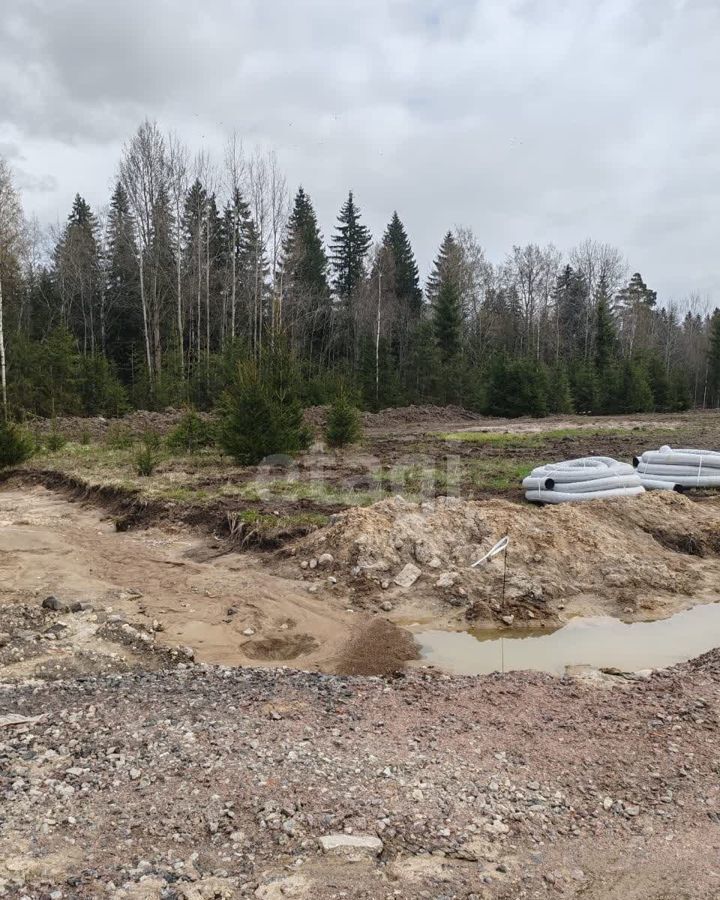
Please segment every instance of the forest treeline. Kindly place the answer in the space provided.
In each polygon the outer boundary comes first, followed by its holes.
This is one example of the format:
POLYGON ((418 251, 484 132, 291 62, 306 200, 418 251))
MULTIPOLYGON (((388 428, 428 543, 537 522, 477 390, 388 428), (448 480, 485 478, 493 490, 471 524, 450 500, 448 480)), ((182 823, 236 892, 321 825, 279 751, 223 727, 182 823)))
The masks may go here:
POLYGON ((501 263, 491 263, 471 229, 455 228, 443 237, 431 272, 423 286, 408 233, 396 211, 383 234, 374 240, 350 191, 326 245, 309 195, 301 186, 292 198, 273 154, 245 155, 235 139, 229 141, 222 162, 191 153, 181 141, 147 120, 124 145, 108 207, 94 211, 78 193, 63 227, 44 231, 25 220, 9 166, 0 158, 0 368, 3 408, 10 417, 120 413, 130 407, 215 406, 243 365, 283 351, 292 356, 298 394, 305 405, 327 402, 342 388, 367 408, 414 403, 454 403, 496 415, 665 411, 720 404, 720 311, 704 309, 698 297, 661 303, 639 273, 631 274, 619 249, 587 239, 564 256, 553 246, 514 246, 501 263))

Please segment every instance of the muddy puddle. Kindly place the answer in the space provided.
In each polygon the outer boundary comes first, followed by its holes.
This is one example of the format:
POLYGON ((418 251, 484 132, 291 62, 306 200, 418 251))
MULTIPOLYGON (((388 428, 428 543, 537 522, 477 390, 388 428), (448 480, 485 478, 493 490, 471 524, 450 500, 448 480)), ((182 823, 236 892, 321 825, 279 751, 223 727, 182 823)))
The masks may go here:
POLYGON ((482 674, 523 669, 562 674, 571 666, 612 667, 627 671, 666 667, 692 658, 720 645, 720 603, 696 606, 666 619, 652 622, 628 623, 609 617, 576 617, 554 632, 535 632, 523 637, 507 637, 498 632, 478 631, 453 632, 436 630, 418 631, 414 636, 420 648, 421 665, 433 665, 448 671, 461 674, 482 674))

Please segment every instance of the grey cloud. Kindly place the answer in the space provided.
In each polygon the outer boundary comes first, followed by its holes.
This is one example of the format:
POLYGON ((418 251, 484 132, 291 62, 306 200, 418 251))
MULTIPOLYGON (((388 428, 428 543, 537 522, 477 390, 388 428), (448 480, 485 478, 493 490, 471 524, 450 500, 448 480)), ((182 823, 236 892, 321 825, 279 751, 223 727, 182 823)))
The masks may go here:
POLYGON ((8 160, 17 160, 23 158, 20 148, 17 143, 10 141, 0 141, 0 156, 8 160))
POLYGON ((718 104, 720 8, 713 0, 420 0, 250 0, 246 2, 168 0, 5 0, 0 34, 0 138, 21 149, 24 171, 47 189, 62 218, 75 191, 103 197, 117 165, 117 148, 146 114, 218 151, 226 134, 236 128, 248 144, 274 146, 293 186, 302 181, 315 201, 327 235, 346 190, 352 186, 368 221, 379 235, 395 207, 406 222, 423 268, 427 270, 443 232, 454 223, 471 225, 494 258, 500 259, 513 243, 551 241, 566 249, 588 235, 617 244, 664 297, 698 288, 720 297, 720 279, 713 246, 720 228, 720 181, 715 149, 720 139, 718 104), (62 168, 52 169, 57 146, 74 146, 79 160, 93 159, 88 171, 62 153, 62 168), (42 179, 49 170, 57 180, 57 189, 42 179))
POLYGON ((18 188, 22 191, 32 193, 50 193, 58 190, 58 179, 53 174, 38 175, 16 168, 15 171, 15 181, 18 188))

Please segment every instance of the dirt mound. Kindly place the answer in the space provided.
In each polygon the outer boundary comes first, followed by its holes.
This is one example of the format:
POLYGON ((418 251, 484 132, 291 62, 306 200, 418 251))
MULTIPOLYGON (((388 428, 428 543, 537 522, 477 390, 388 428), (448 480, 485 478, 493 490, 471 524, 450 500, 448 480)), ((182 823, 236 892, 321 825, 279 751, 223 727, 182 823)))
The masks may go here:
MULTIPOLYGON (((477 414, 458 406, 410 405, 403 407, 386 408, 376 413, 368 412, 362 413, 362 422, 364 427, 371 429, 388 429, 404 425, 423 424, 429 422, 448 422, 473 421, 479 418, 477 414)), ((305 409, 305 421, 312 426, 318 428, 323 428, 327 420, 328 406, 316 406, 305 409)))
POLYGON ((382 675, 391 674, 403 668, 406 661, 419 658, 418 649, 409 633, 399 628, 387 620, 378 617, 373 620, 345 645, 336 666, 336 671, 341 674, 352 675, 382 675))
MULTIPOLYGON (((138 437, 149 431, 164 435, 170 432, 179 422, 185 413, 183 409, 175 409, 171 407, 161 411, 138 410, 121 417, 109 419, 101 416, 84 417, 78 416, 59 417, 55 419, 38 419, 29 423, 32 430, 39 435, 46 435, 55 430, 69 440, 77 441, 82 434, 91 440, 98 441, 103 439, 111 427, 121 427, 138 437)), ((199 413, 203 417, 210 417, 205 413, 199 413)))
POLYGON ((658 598, 679 595, 696 597, 715 584, 720 565, 710 560, 698 561, 687 553, 685 546, 702 547, 705 557, 717 556, 720 531, 720 509, 710 504, 697 503, 675 493, 649 493, 640 497, 544 508, 516 504, 501 500, 474 501, 446 498, 416 504, 397 497, 335 515, 333 523, 295 544, 295 552, 301 566, 312 567, 312 560, 332 558, 335 575, 345 572, 374 586, 388 602, 395 602, 400 593, 416 597, 429 592, 459 607, 464 605, 476 618, 540 618, 552 616, 564 601, 584 595, 611 601, 608 612, 656 603, 658 598), (510 536, 504 597, 502 555, 476 568, 470 568, 504 535, 510 536))

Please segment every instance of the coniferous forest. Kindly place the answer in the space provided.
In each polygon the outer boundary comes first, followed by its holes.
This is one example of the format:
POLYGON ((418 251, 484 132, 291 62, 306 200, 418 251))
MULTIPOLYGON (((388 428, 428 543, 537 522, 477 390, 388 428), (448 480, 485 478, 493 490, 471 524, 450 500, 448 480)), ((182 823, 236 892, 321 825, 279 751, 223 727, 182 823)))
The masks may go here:
POLYGON ((9 165, 0 159, 0 367, 3 409, 9 418, 79 414, 115 415, 130 409, 187 405, 212 409, 249 363, 261 372, 269 360, 285 359, 303 405, 329 402, 342 390, 368 409, 416 403, 458 404, 498 416, 665 411, 720 405, 720 311, 705 309, 699 297, 661 298, 615 247, 586 239, 564 254, 551 245, 512 246, 503 260, 487 260, 480 237, 467 228, 445 230, 429 277, 422 284, 410 237, 398 212, 392 212, 383 235, 372 235, 362 220, 361 200, 350 191, 340 203, 336 223, 325 242, 309 193, 301 186, 292 196, 273 154, 243 155, 236 140, 229 141, 222 160, 191 154, 182 141, 147 120, 125 144, 106 209, 92 209, 78 192, 63 226, 45 231, 25 219, 9 165))

